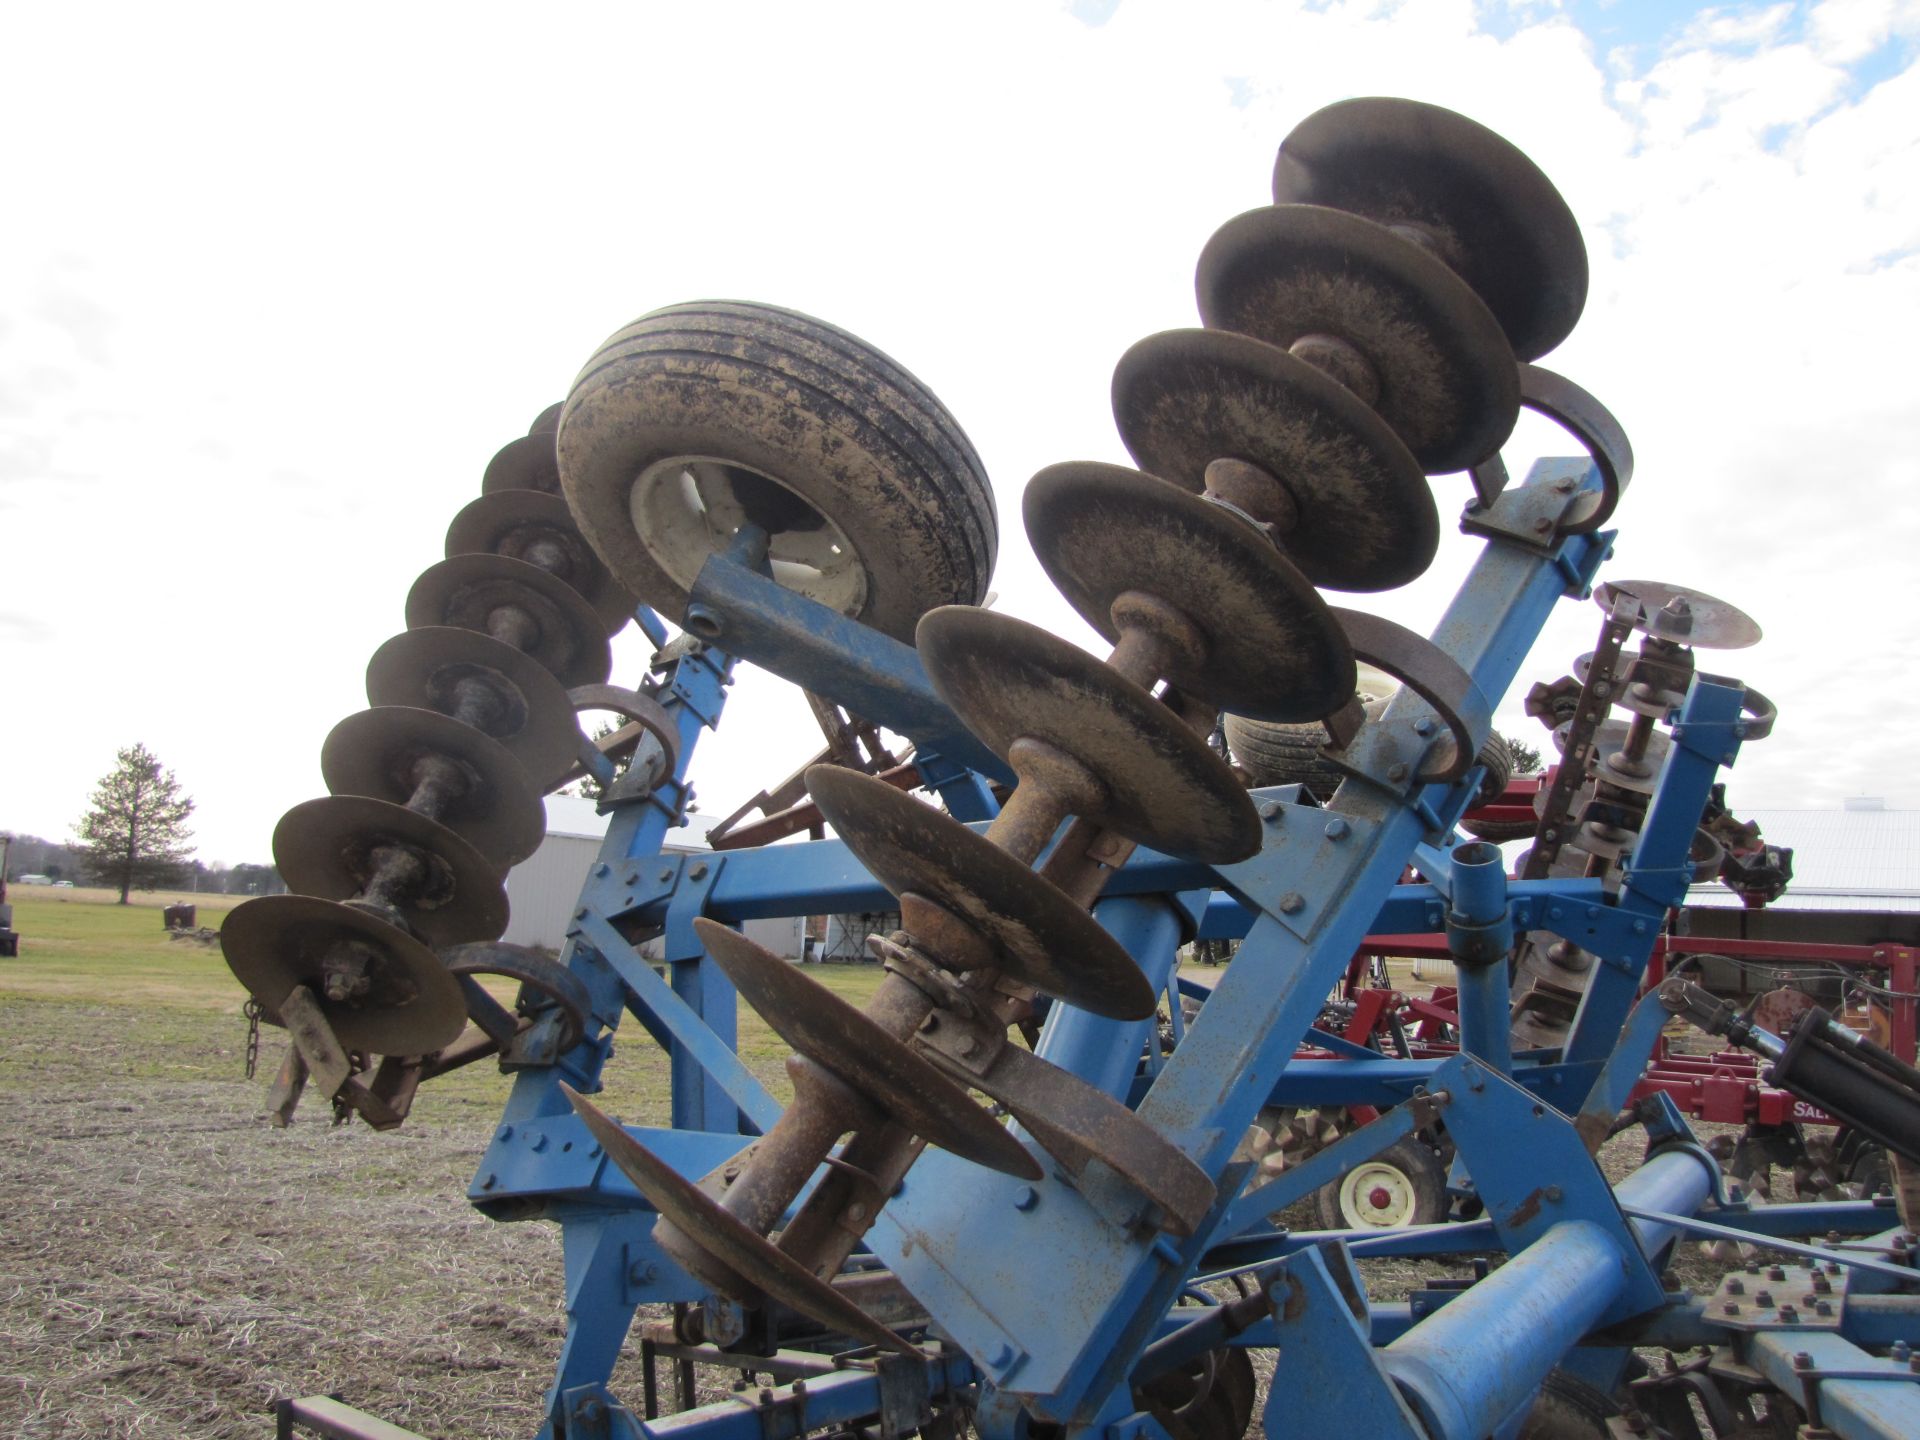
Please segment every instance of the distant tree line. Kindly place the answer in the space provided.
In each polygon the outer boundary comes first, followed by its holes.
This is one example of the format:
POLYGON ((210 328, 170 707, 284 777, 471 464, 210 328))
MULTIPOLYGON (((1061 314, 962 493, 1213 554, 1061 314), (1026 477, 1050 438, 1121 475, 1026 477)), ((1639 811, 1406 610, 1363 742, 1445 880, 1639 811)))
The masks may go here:
MULTIPOLYGON (((192 861, 181 866, 175 876, 163 882, 165 887, 211 894, 240 895, 284 893, 286 887, 273 864, 192 861)), ((26 874, 44 874, 52 881, 67 880, 76 884, 105 883, 110 877, 90 869, 79 847, 30 835, 16 835, 7 858, 6 877, 10 885, 26 874)))

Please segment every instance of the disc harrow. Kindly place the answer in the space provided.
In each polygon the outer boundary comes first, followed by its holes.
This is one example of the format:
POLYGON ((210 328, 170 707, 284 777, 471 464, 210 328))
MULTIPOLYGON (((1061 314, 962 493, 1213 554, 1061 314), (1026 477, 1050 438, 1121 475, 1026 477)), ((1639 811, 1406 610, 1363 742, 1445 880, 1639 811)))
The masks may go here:
POLYGON ((367 668, 368 709, 346 718, 325 738, 320 765, 330 794, 290 809, 276 829, 272 850, 291 895, 259 898, 237 907, 221 934, 225 957, 269 1022, 287 1026, 293 1039, 271 1110, 285 1124, 309 1075, 342 1113, 356 1112, 379 1129, 402 1122, 423 1072, 513 1049, 539 1013, 553 1013, 558 1035, 575 1044, 587 1023, 579 985, 563 968, 537 955, 495 944, 509 921, 503 874, 537 847, 546 829, 540 797, 582 761, 584 744, 566 686, 604 686, 612 666, 607 640, 636 609, 588 547, 556 492, 555 406, 488 464, 483 495, 456 515, 446 537, 446 560, 424 572, 406 600, 408 630, 382 645, 367 668), (472 979, 481 972, 521 978, 526 1015, 515 1019, 472 979))
MULTIPOLYGON (((1699 1382, 1766 1390, 1770 1417, 1819 1410, 1823 1386, 1868 1385, 1920 1433, 1920 1396, 1861 1347, 1920 1331, 1920 1306, 1884 1306, 1848 1331, 1843 1270, 1906 1287, 1912 1254, 1868 1211, 1826 1206, 1819 1227, 1866 1239, 1831 1251, 1821 1335, 1782 1337, 1780 1313, 1730 1324, 1662 1281, 1678 1236, 1728 1233, 1748 1218, 1671 1107, 1636 1106, 1649 1157, 1617 1186, 1597 1166, 1667 1013, 1635 994, 1677 887, 1713 857, 1697 838, 1716 772, 1772 723, 1764 699, 1693 664, 1693 649, 1759 638, 1731 606, 1670 587, 1620 582, 1597 593, 1606 618, 1596 655, 1533 699, 1565 751, 1522 875, 1454 825, 1503 780, 1490 715, 1559 599, 1593 593, 1634 456, 1598 400, 1535 363, 1570 333, 1586 298, 1586 256, 1565 201, 1517 148, 1463 117, 1405 100, 1359 99, 1310 116, 1281 144, 1271 205, 1226 222, 1198 259, 1199 326, 1147 336, 1115 366, 1112 412, 1134 467, 1066 461, 1031 478, 1021 514, 1041 569, 1108 647, 1098 656, 983 604, 999 539, 991 486, 959 424, 904 367, 833 325, 769 305, 705 300, 644 314, 590 356, 563 405, 501 451, 368 677, 374 708, 336 728, 322 768, 336 794, 283 827, 307 893, 235 910, 228 957, 339 1099, 388 1124, 423 1077, 498 1049, 515 1086, 468 1195, 491 1218, 556 1220, 564 1233, 568 1326, 541 1436, 793 1440, 810 1433, 949 1440, 963 1421, 991 1440, 1239 1440, 1259 1412, 1267 1432, 1434 1437, 1687 1432, 1669 1387, 1629 1383, 1636 1346, 1720 1346, 1728 1361, 1699 1382), (833 840, 673 853, 692 752, 743 660, 795 682, 829 729, 830 762, 760 794, 759 837, 831 825, 833 840), (551 972, 490 942, 500 870, 528 848, 544 784, 581 766, 602 778, 610 828, 551 972), (1441 935, 1458 969, 1456 1051, 1388 1056, 1315 1028, 1368 935, 1441 935), (882 975, 858 1008, 738 929, 750 920, 830 913, 900 916, 866 944, 882 975), (1441 534, 1432 477, 1463 469, 1472 485, 1459 526, 1485 549, 1429 638, 1325 595, 1393 590, 1428 570, 1441 534), (1337 786, 1248 788, 1212 742, 1225 717, 1306 733, 1337 786), (602 1079, 625 1013, 668 1052, 671 1126, 617 1124, 602 1079), (1399 1255, 1508 1258, 1399 1306, 1373 1306, 1353 1257, 1386 1246, 1399 1255), (722 1366, 744 1375, 733 1400, 661 1420, 655 1359, 722 1366), (630 597, 656 648, 643 691, 607 685, 609 596, 630 597), (1581 450, 1510 481, 1501 452, 1523 407, 1555 419, 1581 450), (790 1047, 782 1106, 737 1053, 739 999, 790 1047), (674 1315, 643 1326, 644 1418, 607 1387, 640 1305, 672 1302, 674 1315), (1561 946, 1592 958, 1575 1001, 1544 1031, 1541 1003, 1561 946), (632 722, 598 749, 567 735, 557 695, 632 722), (1175 974, 1181 943, 1241 942, 1211 989, 1175 974), (1332 1231, 1290 1236, 1271 1217, 1317 1193, 1332 1231), (473 980, 508 974, 534 994, 509 1016, 473 980), (1263 1410, 1249 1348, 1276 1355, 1263 1410), (911 740, 911 768, 879 738, 911 740)), ((1845 1070, 1844 1036, 1798 1047, 1713 1011, 1710 1021, 1825 1075, 1845 1070)))
MULTIPOLYGON (((1532 687, 1526 709, 1550 728, 1561 761, 1534 799, 1539 821, 1533 844, 1517 868, 1522 879, 1582 875, 1616 887, 1639 840, 1674 740, 1661 725, 1677 713, 1696 674, 1695 649, 1740 649, 1759 643, 1761 628, 1736 607, 1710 596, 1663 582, 1620 580, 1599 585, 1593 597, 1605 615, 1596 649, 1577 658, 1571 676, 1532 687), (1641 637, 1636 651, 1625 648, 1634 633, 1641 637)), ((1596 955, 1566 938, 1526 936, 1516 948, 1513 964, 1513 1041, 1520 1048, 1554 1047, 1564 1041, 1582 1000, 1596 955)), ((1689 877, 1695 883, 1716 877, 1725 859, 1724 847, 1710 830, 1698 825, 1687 854, 1689 877)), ((1760 693, 1747 688, 1741 737, 1757 741, 1771 732, 1774 710, 1760 693)))

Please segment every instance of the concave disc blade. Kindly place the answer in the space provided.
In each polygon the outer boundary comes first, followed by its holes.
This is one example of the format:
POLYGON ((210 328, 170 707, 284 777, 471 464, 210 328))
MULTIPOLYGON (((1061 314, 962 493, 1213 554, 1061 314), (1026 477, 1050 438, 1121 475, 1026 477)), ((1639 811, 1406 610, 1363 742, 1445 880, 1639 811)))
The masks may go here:
POLYGON ((1362 395, 1429 473, 1465 469, 1496 454, 1517 422, 1520 399, 1518 364, 1497 320, 1470 287, 1443 263, 1384 227, 1342 211, 1290 204, 1250 211, 1227 222, 1210 239, 1198 263, 1196 286, 1202 320, 1210 328, 1241 332, 1285 349, 1306 335, 1330 335, 1349 343, 1365 357, 1378 381, 1378 396, 1362 395))
POLYGON ((366 795, 405 806, 414 793, 416 763, 435 756, 455 762, 467 783, 464 793, 451 797, 442 812, 431 817, 456 831, 504 872, 537 849, 545 833, 545 810, 526 772, 500 744, 475 729, 436 712, 386 705, 350 715, 336 725, 322 744, 322 774, 332 794, 366 795))
POLYGON ((987 1168, 1033 1181, 1042 1177, 1040 1167, 1015 1137, 962 1089, 860 1011, 800 973, 793 965, 725 926, 701 917, 693 924, 709 954, 752 1008, 797 1052, 826 1068, 917 1136, 987 1168))
POLYGON ((760 1288, 768 1297, 868 1343, 916 1356, 921 1352, 861 1310, 846 1297, 748 1227, 634 1139, 622 1127, 562 1081, 559 1087, 610 1159, 668 1221, 720 1263, 760 1288))
POLYGON ((1157 997, 1126 950, 1058 888, 965 825, 874 778, 840 767, 819 765, 806 772, 810 793, 838 834, 867 869, 895 895, 914 893, 965 921, 993 951, 999 970, 1094 1014, 1129 1020, 1152 1014, 1157 997))
POLYGON ((506 929, 510 909, 497 869, 480 852, 447 827, 403 806, 363 796, 333 795, 297 804, 282 817, 271 840, 275 861, 288 888, 298 893, 345 901, 362 893, 377 864, 372 852, 380 846, 401 845, 420 855, 426 872, 416 887, 393 900, 417 935, 431 947, 498 938, 506 929))
POLYGON ((509 490, 530 490, 558 495, 561 491, 556 447, 557 415, 552 429, 538 429, 503 446, 489 462, 483 475, 482 492, 488 494, 509 490))
POLYGON ((1424 572, 1436 553, 1439 530, 1433 495, 1417 462, 1385 422, 1344 387, 1285 351, 1247 336, 1220 331, 1167 331, 1136 343, 1120 360, 1113 379, 1113 409, 1122 439, 1142 470, 1196 493, 1204 492, 1206 467, 1216 458, 1248 461, 1278 481, 1292 500, 1298 516, 1277 543, 1313 583, 1351 591, 1377 591, 1404 585, 1424 572))
POLYGON ((529 436, 548 435, 556 434, 564 408, 564 401, 556 402, 542 410, 530 425, 527 432, 529 436))
POLYGON ((1338 102, 1306 118, 1281 143, 1271 187, 1276 203, 1301 202, 1351 211, 1383 224, 1422 226, 1434 236, 1437 250, 1493 310, 1519 359, 1536 360, 1567 338, 1583 311, 1589 280, 1586 250, 1571 210, 1546 175, 1517 147, 1486 127, 1442 107, 1399 98, 1365 97, 1338 102))
POLYGON ((581 594, 609 633, 617 633, 634 616, 636 600, 617 586, 579 531, 564 500, 559 495, 527 490, 507 490, 484 494, 463 507, 449 527, 445 544, 445 555, 499 554, 549 568, 533 557, 537 547, 546 547, 558 564, 548 572, 581 594))
POLYGON ((611 672, 611 652, 604 624, 578 591, 536 566, 500 555, 460 555, 439 562, 419 575, 407 597, 405 614, 408 628, 447 625, 491 634, 488 618, 498 609, 518 609, 534 622, 537 632, 525 650, 568 687, 605 683, 611 672))
POLYGON ((495 697, 500 710, 479 727, 498 741, 527 769, 537 791, 550 791, 578 762, 581 735, 573 706, 560 682, 534 658, 481 632, 447 626, 428 626, 401 632, 384 643, 369 661, 366 684, 369 703, 374 706, 397 705, 455 715, 459 703, 458 688, 463 679, 479 678, 495 697))
POLYGON ((276 1015, 295 985, 308 985, 343 1048, 387 1055, 420 1055, 439 1050, 457 1038, 467 1025, 467 1013, 459 984, 425 945, 369 914, 334 902, 302 894, 253 898, 232 910, 221 927, 221 948, 235 976, 266 1009, 276 1015), (366 991, 351 1001, 328 1000, 324 980, 328 952, 338 944, 351 947, 368 960, 366 991))
POLYGON ((1643 622, 1635 627, 1691 647, 1714 649, 1742 649, 1757 643, 1763 637, 1759 625, 1734 605, 1696 590, 1663 582, 1635 580, 1609 580, 1595 589, 1594 599, 1603 609, 1610 610, 1618 594, 1631 594, 1643 607, 1643 622), (1655 621, 1670 604, 1683 601, 1689 613, 1689 628, 1666 628, 1655 621))
POLYGON ((1122 467, 1087 462, 1054 465, 1038 473, 1024 491, 1024 518, 1030 539, 1047 575, 1082 616, 1110 642, 1120 637, 1110 612, 1116 597, 1129 590, 1145 591, 1173 603, 1206 637, 1206 653, 1197 664, 1181 663, 1164 677, 1189 694, 1237 714, 1276 722, 1320 719, 1343 705, 1355 689, 1355 662, 1347 637, 1309 581, 1267 538, 1239 518, 1161 479, 1122 467))
POLYGON ((1089 820, 1165 852, 1216 864, 1243 860, 1260 847, 1261 830, 1253 805, 1227 765, 1166 705, 1101 661, 1036 626, 986 610, 954 606, 932 610, 919 624, 916 641, 935 692, 986 745, 1004 758, 1021 737, 1039 740, 1078 760, 1105 788, 1105 803, 1084 813, 1089 820))

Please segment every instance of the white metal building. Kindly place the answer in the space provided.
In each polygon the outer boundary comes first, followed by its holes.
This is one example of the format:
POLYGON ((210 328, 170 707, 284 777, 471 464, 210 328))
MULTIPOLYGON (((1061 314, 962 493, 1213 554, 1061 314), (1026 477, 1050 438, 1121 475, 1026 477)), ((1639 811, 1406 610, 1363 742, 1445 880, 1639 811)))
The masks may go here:
MULTIPOLYGON (((547 834, 537 852, 508 873, 506 884, 511 916, 503 939, 510 943, 559 950, 591 865, 597 862, 609 821, 589 798, 551 794, 545 798, 547 834)), ((802 955, 803 919, 794 917, 749 922, 743 929, 750 938, 777 954, 796 959, 802 955)), ((671 853, 706 852, 706 833, 717 823, 717 818, 694 813, 685 827, 670 832, 664 848, 671 853)), ((641 953, 657 959, 658 942, 648 942, 641 953)))

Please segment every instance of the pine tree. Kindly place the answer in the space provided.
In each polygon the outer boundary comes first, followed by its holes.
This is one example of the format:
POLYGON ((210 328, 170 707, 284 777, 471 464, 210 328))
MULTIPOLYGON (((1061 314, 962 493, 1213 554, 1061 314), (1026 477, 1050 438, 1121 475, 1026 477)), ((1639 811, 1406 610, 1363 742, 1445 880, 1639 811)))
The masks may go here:
POLYGON ((143 744, 118 751, 116 767, 97 784, 88 811, 74 830, 87 867, 98 877, 120 888, 119 904, 127 904, 132 887, 150 887, 177 876, 193 850, 185 823, 195 803, 181 792, 178 781, 143 744))

